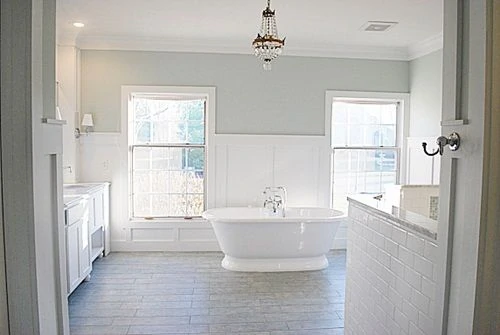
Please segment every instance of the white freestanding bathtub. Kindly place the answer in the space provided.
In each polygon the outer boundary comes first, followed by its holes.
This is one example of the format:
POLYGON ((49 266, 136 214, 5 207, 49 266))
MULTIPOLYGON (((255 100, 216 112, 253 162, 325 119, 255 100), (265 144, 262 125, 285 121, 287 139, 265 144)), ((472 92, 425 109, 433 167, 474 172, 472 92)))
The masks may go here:
POLYGON ((220 246, 225 255, 221 265, 226 269, 236 271, 247 271, 266 272, 318 270, 328 267, 328 261, 325 255, 332 246, 337 229, 340 223, 345 217, 341 211, 325 208, 287 208, 284 216, 270 214, 269 209, 245 207, 213 208, 204 212, 202 217, 210 221, 213 227, 220 246))

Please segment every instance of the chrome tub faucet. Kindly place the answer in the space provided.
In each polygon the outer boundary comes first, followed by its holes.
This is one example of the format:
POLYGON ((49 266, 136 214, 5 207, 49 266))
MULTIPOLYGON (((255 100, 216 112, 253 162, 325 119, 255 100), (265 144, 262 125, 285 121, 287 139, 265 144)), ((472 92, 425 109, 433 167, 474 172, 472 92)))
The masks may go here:
POLYGON ((264 197, 264 201, 263 206, 271 212, 269 213, 276 214, 281 213, 282 216, 285 217, 285 213, 287 196, 286 188, 282 186, 277 187, 266 187, 263 192, 264 197))

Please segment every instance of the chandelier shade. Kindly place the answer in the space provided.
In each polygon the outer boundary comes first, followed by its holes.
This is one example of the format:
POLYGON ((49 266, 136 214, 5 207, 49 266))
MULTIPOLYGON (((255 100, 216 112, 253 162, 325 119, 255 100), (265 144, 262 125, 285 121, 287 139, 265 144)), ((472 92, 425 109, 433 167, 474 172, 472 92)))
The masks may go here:
POLYGON ((255 51, 255 55, 264 62, 263 66, 265 70, 271 70, 271 62, 281 54, 285 43, 285 38, 281 39, 279 37, 276 23, 275 12, 270 7, 270 0, 267 1, 267 6, 262 13, 262 22, 260 31, 257 36, 253 41, 252 45, 255 51))

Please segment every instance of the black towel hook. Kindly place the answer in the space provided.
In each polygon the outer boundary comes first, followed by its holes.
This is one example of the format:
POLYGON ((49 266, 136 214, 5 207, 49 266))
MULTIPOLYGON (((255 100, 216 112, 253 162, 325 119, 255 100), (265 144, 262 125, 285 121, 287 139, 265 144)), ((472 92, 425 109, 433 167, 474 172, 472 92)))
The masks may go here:
POLYGON ((457 151, 460 146, 460 137, 458 133, 454 132, 453 133, 448 136, 449 137, 441 136, 437 138, 436 143, 438 145, 438 149, 435 151, 431 153, 428 152, 426 148, 428 143, 424 142, 423 141, 422 146, 425 154, 429 156, 434 156, 438 154, 442 155, 444 151, 444 146, 449 145, 451 151, 457 151))

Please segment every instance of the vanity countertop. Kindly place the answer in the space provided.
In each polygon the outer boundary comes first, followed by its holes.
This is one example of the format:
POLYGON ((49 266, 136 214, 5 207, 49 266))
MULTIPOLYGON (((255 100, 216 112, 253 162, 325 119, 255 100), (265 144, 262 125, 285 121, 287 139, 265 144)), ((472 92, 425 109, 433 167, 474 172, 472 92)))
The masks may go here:
POLYGON ((353 204, 375 214, 386 218, 402 227, 415 231, 433 240, 437 240, 437 229, 438 223, 437 221, 426 217, 422 215, 411 212, 390 204, 382 199, 381 201, 367 195, 356 195, 348 197, 348 200, 353 204))
POLYGON ((71 206, 79 201, 83 198, 87 197, 89 194, 105 185, 110 184, 107 182, 102 182, 98 183, 85 183, 63 184, 63 196, 65 208, 71 207, 71 206))

